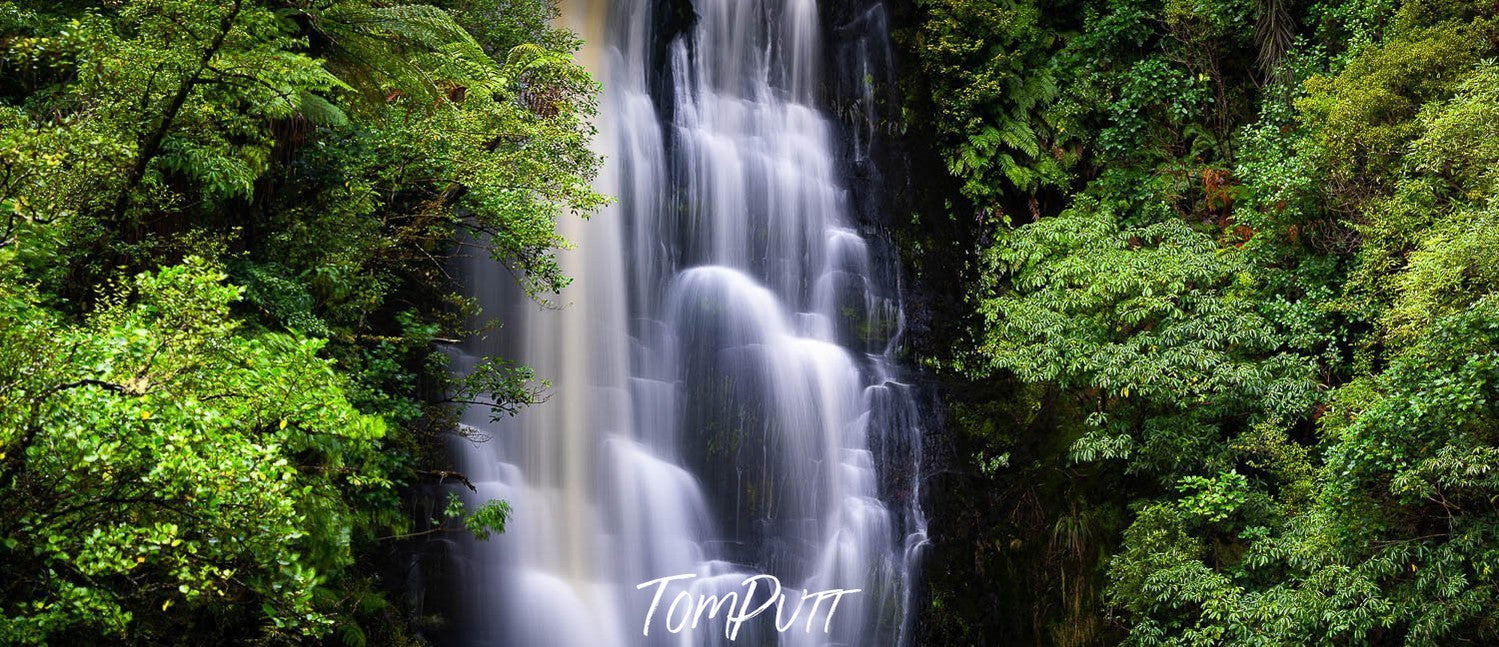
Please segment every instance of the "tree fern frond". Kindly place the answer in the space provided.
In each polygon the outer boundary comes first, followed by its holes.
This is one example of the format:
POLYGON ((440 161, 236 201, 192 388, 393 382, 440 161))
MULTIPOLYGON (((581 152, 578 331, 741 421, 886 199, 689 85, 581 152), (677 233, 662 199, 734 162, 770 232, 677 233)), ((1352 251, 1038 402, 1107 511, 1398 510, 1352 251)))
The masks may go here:
POLYGON ((547 50, 533 43, 523 43, 512 48, 507 54, 504 64, 506 68, 522 68, 531 64, 538 60, 547 58, 551 55, 547 50))
POLYGON ((1262 74, 1267 82, 1272 81, 1288 82, 1292 80, 1288 71, 1281 68, 1280 63, 1294 42, 1296 26, 1287 6, 1287 0, 1260 0, 1260 15, 1256 25, 1256 38, 1259 50, 1257 61, 1262 74))
POLYGON ((312 124, 319 126, 342 126, 349 121, 343 110, 323 97, 311 92, 304 92, 299 95, 297 108, 300 115, 312 124))
POLYGON ((447 95, 453 85, 474 85, 488 82, 499 73, 499 65, 483 51, 483 47, 444 10, 428 5, 398 5, 377 7, 355 4, 338 4, 315 16, 313 24, 331 45, 330 69, 355 86, 364 88, 367 98, 381 103, 393 94, 407 96, 421 103, 432 103, 447 95))

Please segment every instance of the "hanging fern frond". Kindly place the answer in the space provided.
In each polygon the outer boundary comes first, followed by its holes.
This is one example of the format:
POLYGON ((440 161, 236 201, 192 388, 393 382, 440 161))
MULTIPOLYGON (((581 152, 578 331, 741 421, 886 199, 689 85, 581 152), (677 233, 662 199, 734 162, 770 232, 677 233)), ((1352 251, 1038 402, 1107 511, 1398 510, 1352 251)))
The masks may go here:
POLYGON ((312 124, 318 126, 342 126, 348 122, 348 118, 342 109, 325 98, 312 92, 302 92, 298 98, 298 114, 312 124))
POLYGON ((1265 81, 1288 83, 1292 81, 1291 73, 1280 65, 1285 55, 1291 48, 1294 42, 1296 26, 1287 6, 1288 0, 1260 0, 1260 15, 1256 25, 1256 37, 1258 48, 1258 65, 1265 81))

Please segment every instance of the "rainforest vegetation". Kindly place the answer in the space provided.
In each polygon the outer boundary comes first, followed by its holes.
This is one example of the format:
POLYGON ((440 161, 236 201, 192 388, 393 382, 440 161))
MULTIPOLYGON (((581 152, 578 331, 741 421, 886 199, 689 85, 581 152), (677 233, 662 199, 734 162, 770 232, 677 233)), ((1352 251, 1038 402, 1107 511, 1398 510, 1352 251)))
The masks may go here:
POLYGON ((899 37, 905 52, 909 121, 936 145, 947 170, 923 181, 946 187, 902 230, 914 272, 936 290, 963 278, 934 304, 937 340, 921 352, 946 383, 953 458, 933 483, 930 644, 1167 645, 1455 645, 1499 642, 1499 294, 1499 7, 1490 0, 1096 0, 1072 1, 917 0, 899 37))
POLYGON ((566 245, 553 228, 558 219, 588 214, 605 201, 589 187, 600 160, 588 149, 597 85, 571 60, 577 39, 551 27, 552 8, 530 0, 459 0, 422 5, 349 0, 115 0, 0 3, 0 604, 0 644, 196 644, 265 643, 404 644, 420 618, 408 618, 379 576, 401 539, 450 531, 484 533, 503 528, 507 509, 500 501, 466 510, 456 500, 429 513, 407 508, 401 495, 416 485, 448 479, 437 437, 454 429, 449 399, 488 404, 500 416, 532 401, 540 386, 526 369, 496 360, 462 381, 447 377, 441 345, 466 336, 473 306, 458 296, 448 270, 457 254, 491 254, 535 294, 564 286, 554 253, 566 245))
MULTIPOLYGON (((932 522, 921 642, 934 645, 1443 645, 1499 643, 1499 166, 1499 4, 1479 0, 890 0, 901 74, 896 136, 914 170, 894 224, 918 312, 911 353, 938 382, 947 413, 925 492, 932 522)), ((0 1, 0 644, 417 644, 426 619, 406 609, 383 575, 406 540, 450 532, 503 531, 504 503, 414 505, 413 488, 461 481, 442 456, 458 404, 489 406, 501 417, 537 400, 545 377, 496 357, 465 378, 450 376, 443 347, 483 331, 450 271, 464 254, 492 255, 539 301, 564 288, 557 221, 591 214, 609 201, 590 184, 603 161, 590 149, 598 86, 572 59, 578 38, 553 26, 554 7, 540 0, 440 0, 426 5, 363 0, 0 1)))

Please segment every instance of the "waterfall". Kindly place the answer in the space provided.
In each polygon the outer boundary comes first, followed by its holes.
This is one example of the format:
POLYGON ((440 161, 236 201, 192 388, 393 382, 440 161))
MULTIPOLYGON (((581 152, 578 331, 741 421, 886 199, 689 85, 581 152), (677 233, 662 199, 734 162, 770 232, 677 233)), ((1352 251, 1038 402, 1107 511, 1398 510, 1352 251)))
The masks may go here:
POLYGON ((617 0, 566 5, 564 19, 589 40, 581 59, 605 85, 597 146, 608 157, 600 188, 619 201, 590 220, 564 222, 561 232, 576 245, 560 259, 573 284, 546 306, 519 295, 503 267, 476 257, 462 269, 471 294, 505 328, 467 345, 454 359, 459 372, 483 355, 517 358, 552 383, 549 400, 496 423, 482 407, 467 412, 451 451, 477 491, 470 499, 505 498, 512 506, 509 530, 487 541, 456 541, 450 575, 455 591, 443 642, 460 645, 730 645, 723 612, 673 634, 686 615, 668 607, 683 590, 697 597, 744 595, 746 577, 771 574, 786 588, 783 621, 805 591, 852 590, 835 607, 780 631, 772 610, 742 625, 737 644, 888 645, 909 643, 914 566, 925 540, 925 521, 917 504, 922 422, 894 357, 904 330, 899 288, 856 228, 837 125, 818 105, 825 87, 822 30, 815 0, 694 0, 695 21, 683 33, 655 34, 664 0, 617 0), (661 577, 687 575, 666 587, 651 624, 652 589, 636 586, 661 577))

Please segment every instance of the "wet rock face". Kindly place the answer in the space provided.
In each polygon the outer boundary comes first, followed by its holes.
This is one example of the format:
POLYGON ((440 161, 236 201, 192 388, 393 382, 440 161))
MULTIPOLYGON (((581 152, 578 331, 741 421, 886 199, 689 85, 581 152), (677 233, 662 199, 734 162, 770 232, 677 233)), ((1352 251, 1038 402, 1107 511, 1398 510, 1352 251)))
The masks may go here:
POLYGON ((839 142, 849 186, 851 210, 861 234, 868 240, 873 271, 880 285, 902 287, 898 296, 903 313, 904 345, 918 348, 941 347, 941 341, 931 339, 932 289, 912 270, 917 254, 902 249, 918 214, 935 216, 943 213, 943 199, 951 182, 923 124, 907 122, 909 97, 920 95, 919 81, 892 31, 901 25, 915 24, 918 17, 910 0, 827 0, 820 3, 826 48, 824 52, 827 81, 823 95, 824 108, 840 123, 839 142))
MULTIPOLYGON (((912 503, 926 514, 931 525, 941 527, 932 499, 938 481, 922 475, 939 475, 952 460, 942 393, 934 377, 912 364, 910 358, 945 356, 955 327, 935 322, 958 320, 953 313, 960 311, 962 259, 938 249, 914 250, 911 241, 938 242, 952 237, 946 230, 932 234, 933 224, 947 222, 945 200, 956 193, 954 181, 947 173, 928 121, 908 116, 930 113, 924 85, 907 45, 895 31, 917 24, 921 17, 912 0, 824 0, 820 4, 824 34, 827 81, 824 98, 828 112, 838 120, 853 216, 868 243, 872 282, 889 287, 901 333, 895 354, 906 359, 899 383, 875 388, 871 393, 871 415, 885 419, 871 424, 868 443, 878 466, 881 496, 893 509, 904 510, 912 503), (892 428, 920 428, 919 437, 877 433, 892 428), (910 485, 919 481, 927 484, 918 491, 910 485)), ((921 635, 928 596, 924 577, 916 577, 911 591, 913 608, 912 631, 921 635)), ((885 343, 877 311, 863 318, 868 343, 885 343)), ((926 571, 919 555, 911 566, 914 573, 926 571)))
POLYGON ((656 0, 651 7, 652 33, 649 65, 646 73, 652 101, 664 123, 671 123, 673 119, 674 102, 672 93, 679 84, 673 75, 669 61, 669 45, 681 35, 690 34, 698 19, 691 0, 656 0))
POLYGON ((824 34, 827 81, 822 98, 827 111, 838 120, 851 205, 862 235, 869 241, 872 262, 882 285, 902 286, 900 298, 904 319, 903 355, 936 356, 946 352, 952 329, 934 325, 935 321, 952 320, 961 309, 960 277, 964 260, 930 245, 962 234, 948 221, 946 200, 959 194, 954 179, 947 173, 929 120, 919 116, 931 113, 927 91, 911 50, 911 39, 899 35, 919 23, 922 16, 911 0, 823 0, 819 3, 824 34), (911 248, 916 239, 930 243, 924 252, 911 248))
POLYGON ((894 52, 890 39, 887 5, 879 0, 834 0, 822 3, 824 38, 828 45, 825 51, 826 86, 824 94, 827 110, 843 125, 842 144, 855 215, 862 226, 879 227, 886 226, 895 206, 893 200, 903 192, 900 186, 906 167, 904 156, 891 146, 901 129, 900 95, 896 75, 894 52))

